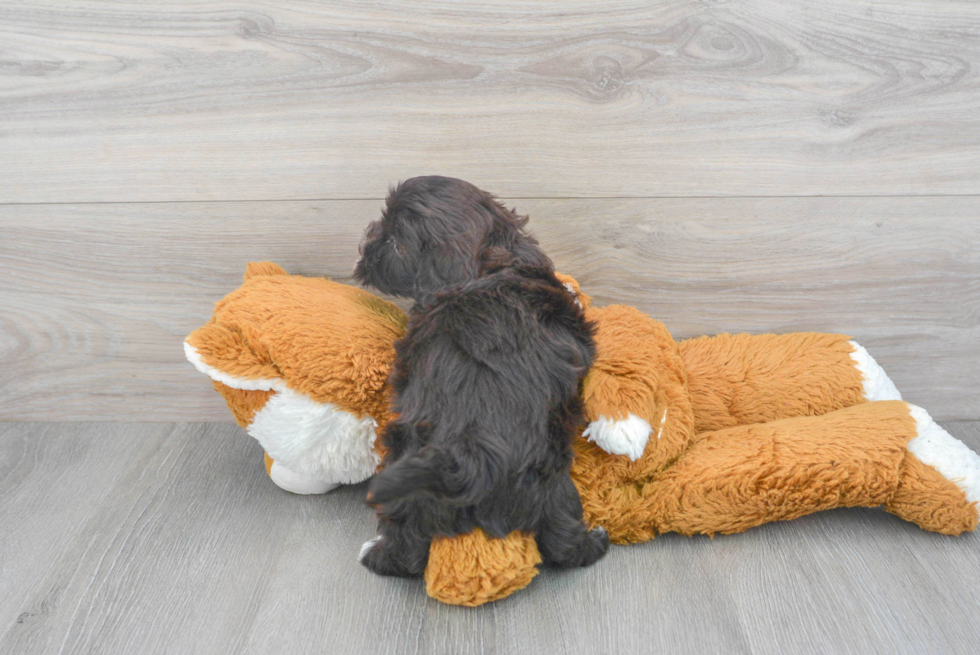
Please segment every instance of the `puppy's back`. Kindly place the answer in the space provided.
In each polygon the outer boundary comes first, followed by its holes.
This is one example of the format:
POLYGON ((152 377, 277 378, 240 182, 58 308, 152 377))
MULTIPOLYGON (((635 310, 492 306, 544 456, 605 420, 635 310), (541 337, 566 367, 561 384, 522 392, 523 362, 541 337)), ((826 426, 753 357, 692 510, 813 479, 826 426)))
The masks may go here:
POLYGON ((405 457, 397 458, 376 480, 372 488, 377 503, 417 491, 427 491, 470 505, 492 494, 518 492, 524 483, 532 484, 536 473, 551 475, 568 468, 571 460, 571 436, 574 424, 582 419, 577 390, 594 357, 592 330, 572 297, 548 269, 505 270, 438 294, 430 304, 413 312, 406 337, 397 343, 399 358, 393 376, 403 433, 393 440, 403 444, 405 457))

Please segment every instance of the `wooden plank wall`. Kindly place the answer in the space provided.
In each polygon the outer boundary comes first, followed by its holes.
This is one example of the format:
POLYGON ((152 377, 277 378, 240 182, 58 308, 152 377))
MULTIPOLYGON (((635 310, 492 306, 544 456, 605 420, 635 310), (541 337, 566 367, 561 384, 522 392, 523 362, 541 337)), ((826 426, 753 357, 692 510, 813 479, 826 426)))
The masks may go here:
POLYGON ((63 8, 52 3, 1 3, 4 49, 4 162, 0 166, 1 194, 15 202, 373 198, 392 180, 428 171, 448 172, 505 195, 528 197, 799 195, 976 193, 980 153, 980 99, 977 76, 980 6, 957 0, 906 0, 895 3, 847 0, 706 2, 689 0, 584 2, 449 0, 214 2, 105 2, 81 0, 63 8))
POLYGON ((205 380, 183 361, 180 339, 208 317, 212 303, 236 286, 246 261, 271 258, 293 272, 348 279, 363 226, 377 215, 387 184, 412 175, 435 172, 467 178, 516 204, 563 271, 576 275, 598 301, 632 303, 662 319, 680 337, 727 331, 846 331, 867 346, 909 398, 942 419, 980 419, 980 5, 950 0, 782 2, 408 2, 75 2, 70 5, 0 3, 0 420, 231 420, 205 380))

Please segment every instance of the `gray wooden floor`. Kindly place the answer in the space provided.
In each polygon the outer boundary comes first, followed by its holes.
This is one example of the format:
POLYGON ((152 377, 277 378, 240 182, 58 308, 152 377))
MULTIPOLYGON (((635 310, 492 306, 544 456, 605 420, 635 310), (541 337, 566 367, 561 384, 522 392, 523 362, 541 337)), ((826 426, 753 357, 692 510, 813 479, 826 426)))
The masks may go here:
MULTIPOLYGON (((359 545, 374 534, 373 514, 363 503, 363 484, 318 497, 296 497, 275 488, 263 473, 260 448, 237 427, 222 424, 0 423, 0 652, 5 653, 504 653, 976 653, 980 638, 980 533, 954 538, 927 533, 877 509, 838 510, 714 539, 666 535, 646 544, 615 548, 593 568, 568 572, 544 571, 527 589, 499 603, 474 609, 444 606, 426 597, 421 582, 375 577, 354 562, 359 545)), ((953 434, 980 450, 980 422, 947 423, 953 434)))

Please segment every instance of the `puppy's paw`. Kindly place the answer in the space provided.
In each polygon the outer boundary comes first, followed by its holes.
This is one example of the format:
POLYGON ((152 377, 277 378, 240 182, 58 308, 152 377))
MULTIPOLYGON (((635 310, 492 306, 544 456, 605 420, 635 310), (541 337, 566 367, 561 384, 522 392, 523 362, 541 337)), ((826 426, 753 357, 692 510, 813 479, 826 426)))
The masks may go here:
POLYGON ((404 575, 394 561, 389 547, 386 547, 386 543, 380 535, 362 545, 358 558, 359 563, 375 574, 385 576, 395 576, 404 575))
POLYGON ((603 557, 607 552, 610 544, 608 532, 602 527, 597 528, 589 531, 587 538, 587 545, 582 562, 582 566, 588 566, 594 563, 603 557))
POLYGON ((368 553, 378 545, 382 539, 381 534, 364 543, 361 547, 358 556, 358 562, 363 563, 368 553))
POLYGON ((382 536, 378 536, 363 544, 359 556, 359 562, 369 570, 378 575, 402 577, 421 577, 424 572, 427 561, 427 549, 419 553, 392 546, 392 542, 382 536))
POLYGON ((633 462, 641 457, 648 442, 652 429, 648 422, 630 412, 626 419, 614 420, 601 416, 590 424, 582 434, 608 453, 616 455, 627 455, 633 462))

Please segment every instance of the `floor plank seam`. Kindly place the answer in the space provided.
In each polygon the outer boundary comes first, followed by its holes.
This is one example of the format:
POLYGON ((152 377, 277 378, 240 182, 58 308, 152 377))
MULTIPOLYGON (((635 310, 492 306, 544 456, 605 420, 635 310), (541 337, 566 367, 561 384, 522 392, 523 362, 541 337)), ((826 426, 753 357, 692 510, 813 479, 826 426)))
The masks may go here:
MULTIPOLYGON (((923 198, 980 198, 980 193, 910 194, 812 194, 740 195, 630 195, 608 196, 570 196, 566 195, 546 196, 515 196, 498 193, 500 199, 508 201, 541 201, 556 200, 567 201, 616 200, 710 200, 795 199, 848 199, 923 198)), ((114 201, 108 200, 90 201, 24 202, 0 203, 0 207, 61 206, 68 205, 141 205, 172 204, 282 203, 289 202, 362 202, 371 201, 384 202, 385 196, 367 196, 365 197, 317 197, 241 199, 114 201)))

